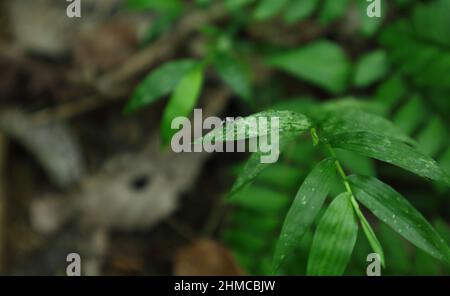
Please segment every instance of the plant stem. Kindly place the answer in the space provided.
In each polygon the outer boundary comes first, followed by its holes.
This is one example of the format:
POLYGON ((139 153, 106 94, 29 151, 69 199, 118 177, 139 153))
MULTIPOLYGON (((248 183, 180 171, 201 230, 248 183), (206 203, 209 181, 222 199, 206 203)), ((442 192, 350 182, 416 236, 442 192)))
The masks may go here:
POLYGON ((383 267, 385 267, 385 261, 383 251, 379 242, 369 223, 367 221, 356 199, 349 182, 348 183, 348 178, 341 164, 333 147, 329 144, 324 144, 329 152, 335 159, 335 164, 338 172, 342 179, 345 186, 346 190, 350 195, 350 199, 355 213, 359 220, 363 228, 363 230, 374 252, 378 254, 381 258, 381 262, 383 267))
POLYGON ((326 144, 326 146, 331 155, 335 158, 335 163, 337 170, 340 175, 342 179, 347 192, 353 195, 352 189, 351 189, 350 185, 347 180, 347 176, 340 162, 337 157, 335 150, 332 148, 330 144, 326 144))
POLYGON ((332 146, 330 144, 326 144, 326 146, 331 155, 335 158, 335 163, 337 170, 340 175, 342 179, 347 192, 351 195, 351 202, 356 213, 360 218, 363 215, 361 211, 358 203, 355 198, 351 187, 347 179, 347 176, 338 158, 337 157, 336 153, 332 146))

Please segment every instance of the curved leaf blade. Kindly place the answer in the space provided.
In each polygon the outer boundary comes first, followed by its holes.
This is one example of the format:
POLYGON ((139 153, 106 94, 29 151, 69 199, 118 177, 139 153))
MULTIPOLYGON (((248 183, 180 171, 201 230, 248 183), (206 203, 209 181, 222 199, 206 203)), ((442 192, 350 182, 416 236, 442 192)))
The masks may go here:
POLYGON ((379 80, 385 76, 388 71, 388 60, 385 51, 381 50, 376 50, 361 56, 356 65, 355 73, 353 79, 353 84, 357 87, 366 87, 379 80))
POLYGON ((306 178, 300 188, 290 208, 286 217, 281 231, 280 238, 277 243, 274 259, 273 270, 277 271, 289 256, 293 253, 301 238, 308 229, 318 214, 332 186, 336 171, 334 158, 328 158, 319 163, 306 178))
POLYGON ((203 65, 197 65, 183 77, 177 86, 164 111, 161 127, 161 134, 163 146, 170 142, 171 138, 175 133, 176 131, 171 128, 172 121, 175 117, 182 116, 188 116, 194 108, 200 94, 203 81, 203 65))
POLYGON ((334 199, 319 222, 312 244, 307 266, 307 275, 326 275, 333 276, 342 275, 345 271, 356 243, 358 231, 358 225, 351 201, 351 193, 343 193, 334 199))
POLYGON ((308 17, 312 14, 319 4, 319 0, 293 0, 289 2, 286 8, 283 19, 287 24, 291 25, 304 19, 308 17))
MULTIPOLYGON (((385 267, 385 258, 383 249, 380 242, 377 237, 374 231, 362 212, 361 211, 358 205, 357 204, 354 208, 363 229, 363 231, 372 249, 372 250, 380 256, 382 266, 385 267)), ((355 203, 357 203, 356 200, 355 203)))
POLYGON ((271 0, 262 0, 256 8, 253 14, 254 18, 259 21, 261 21, 269 19, 274 16, 285 6, 288 1, 289 0, 279 0, 275 1, 271 0))
POLYGON ((345 109, 339 108, 335 110, 327 112, 324 119, 320 122, 320 129, 326 133, 329 137, 339 137, 339 134, 351 132, 368 132, 388 136, 409 144, 416 144, 415 141, 405 134, 390 121, 380 116, 363 110, 359 108, 346 107, 345 109))
POLYGON ((291 135, 298 135, 308 130, 311 126, 311 122, 308 117, 302 114, 290 111, 284 111, 268 110, 244 118, 240 118, 226 124, 224 127, 216 128, 200 139, 198 139, 193 143, 198 143, 199 141, 208 142, 223 142, 232 139, 236 141, 265 136, 270 136, 273 129, 277 130, 280 136, 291 135), (259 127, 260 120, 266 118, 268 122, 266 129, 259 127), (278 126, 271 126, 271 118, 279 118, 278 126))
POLYGON ((423 177, 450 184, 450 178, 439 166, 433 159, 414 148, 396 139, 369 132, 350 132, 337 135, 328 140, 333 147, 349 150, 370 157, 395 165, 423 177))
POLYGON ((269 65, 292 74, 299 78, 310 82, 334 94, 338 94, 344 92, 348 85, 351 66, 344 52, 340 46, 334 43, 323 40, 307 45, 304 47, 272 56, 267 61, 269 65))
POLYGON ((250 71, 246 68, 244 64, 229 54, 222 53, 217 56, 214 61, 215 68, 221 79, 239 96, 247 102, 251 103, 252 90, 251 86, 250 71))
MULTIPOLYGON (((232 188, 228 196, 233 196, 237 192, 244 188, 247 185, 254 181, 268 166, 272 165, 272 163, 261 162, 262 153, 261 151, 253 152, 245 164, 243 169, 234 183, 232 188)), ((285 145, 293 139, 287 135, 287 137, 282 135, 280 138, 280 148, 278 152, 279 153, 283 152, 285 145)))
POLYGON ((131 99, 126 106, 124 110, 126 113, 135 111, 147 105, 155 102, 164 96, 168 95, 177 85, 184 76, 196 65, 196 61, 188 59, 169 62, 154 70, 139 84, 133 94, 131 99))
POLYGON ((444 241, 427 220, 401 195, 392 188, 373 177, 358 176, 354 175, 349 177, 350 182, 356 198, 376 216, 394 230, 419 248, 440 260, 450 263, 450 250, 444 241))

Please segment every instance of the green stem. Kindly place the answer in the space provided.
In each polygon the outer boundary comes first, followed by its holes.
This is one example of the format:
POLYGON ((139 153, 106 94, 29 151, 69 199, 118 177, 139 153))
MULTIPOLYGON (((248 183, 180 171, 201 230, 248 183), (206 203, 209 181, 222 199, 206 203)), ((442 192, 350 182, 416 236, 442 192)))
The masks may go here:
POLYGON ((347 192, 351 195, 351 202, 356 213, 360 218, 364 216, 363 215, 360 208, 358 203, 355 198, 351 187, 347 179, 347 176, 338 158, 337 157, 336 153, 332 146, 330 144, 326 144, 326 146, 331 155, 335 158, 335 164, 338 172, 342 179, 347 192))
POLYGON ((331 155, 335 158, 335 163, 337 170, 343 181, 345 187, 348 193, 350 193, 352 196, 353 198, 353 193, 350 185, 347 179, 347 176, 337 156, 335 151, 330 144, 326 144, 326 146, 331 155))
MULTIPOLYGON (((362 213, 358 203, 354 196, 352 189, 349 182, 348 181, 347 176, 337 156, 336 152, 332 146, 326 142, 325 146, 331 155, 335 160, 335 165, 338 172, 342 179, 342 180, 347 192, 350 194, 351 198, 351 202, 356 213, 360 218, 364 218, 363 213, 362 213)), ((320 142, 320 137, 318 136, 316 128, 311 128, 311 130, 310 130, 314 146, 317 146, 320 142)))
POLYGON ((370 225, 365 218, 355 197, 349 182, 348 181, 347 176, 338 158, 334 149, 330 144, 326 144, 326 146, 331 155, 335 158, 335 164, 338 172, 340 176, 341 176, 347 192, 350 194, 350 199, 354 210, 362 225, 365 234, 372 248, 381 258, 381 262, 383 267, 385 267, 384 253, 382 249, 381 245, 378 240, 370 225))

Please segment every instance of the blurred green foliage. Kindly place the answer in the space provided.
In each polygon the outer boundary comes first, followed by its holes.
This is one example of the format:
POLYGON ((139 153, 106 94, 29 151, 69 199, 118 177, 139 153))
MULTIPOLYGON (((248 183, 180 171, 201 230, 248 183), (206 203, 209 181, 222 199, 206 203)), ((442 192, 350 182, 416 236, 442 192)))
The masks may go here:
POLYGON ((250 274, 272 274, 275 261, 277 274, 365 274, 367 255, 375 250, 379 253, 383 251, 386 265, 381 273, 391 275, 427 275, 450 274, 448 244, 450 240, 448 174, 450 170, 449 122, 450 106, 450 0, 421 1, 415 0, 382 1, 382 18, 368 18, 366 14, 367 2, 363 0, 235 0, 190 2, 157 0, 129 0, 129 7, 154 11, 158 20, 152 27, 149 42, 175 25, 177 20, 191 9, 205 9, 209 6, 223 4, 229 15, 225 23, 218 27, 205 26, 199 30, 208 40, 206 56, 195 60, 170 61, 150 73, 137 88, 126 109, 132 112, 174 92, 166 108, 162 126, 162 138, 167 142, 173 132, 168 128, 171 118, 188 115, 195 106, 201 87, 197 65, 201 64, 204 72, 210 66, 219 79, 232 90, 247 108, 255 112, 269 109, 294 111, 307 115, 318 130, 311 134, 317 148, 303 140, 312 138, 306 133, 283 143, 280 161, 273 165, 260 165, 258 155, 252 155, 246 164, 237 166, 237 180, 226 203, 232 210, 226 221, 222 236, 241 264, 250 274), (334 155, 345 170, 356 175, 342 181, 331 177, 328 185, 323 177, 318 179, 322 189, 329 187, 316 201, 316 208, 304 208, 296 200, 302 200, 306 180, 314 179, 315 166, 328 154, 327 145, 332 145, 334 155), (321 28, 316 37, 286 45, 273 43, 270 38, 252 38, 248 28, 262 26, 267 22, 279 30, 293 28, 297 35, 307 34, 294 28, 301 25, 321 28), (264 66, 274 72, 269 83, 258 83, 255 78, 258 74, 253 63, 256 59, 262 62, 264 66), (390 163, 421 176, 434 180, 431 184, 409 173, 382 164, 373 159, 390 163), (359 236, 352 219, 359 219, 362 232, 359 236), (355 191, 341 195, 349 185, 355 191), (334 198, 330 205, 325 199, 327 195, 334 198), (433 222, 433 227, 415 208, 433 222), (351 205, 357 216, 346 210, 351 205), (401 194, 385 184, 392 184, 401 194), (319 207, 323 202, 328 208, 319 207))

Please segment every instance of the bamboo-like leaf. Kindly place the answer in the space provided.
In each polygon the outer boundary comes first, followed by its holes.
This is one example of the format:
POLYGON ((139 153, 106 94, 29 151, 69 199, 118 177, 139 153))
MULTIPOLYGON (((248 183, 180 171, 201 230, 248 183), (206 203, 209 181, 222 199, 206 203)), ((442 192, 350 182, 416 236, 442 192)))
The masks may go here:
POLYGON ((250 71, 245 66, 243 63, 229 54, 222 53, 217 56, 214 61, 215 68, 221 78, 235 93, 248 102, 249 102, 252 95, 250 71))
POLYGON ((353 79, 353 84, 357 87, 366 87, 382 78, 387 73, 388 69, 388 62, 386 54, 383 50, 378 50, 371 52, 364 55, 359 59, 356 66, 355 73, 353 79))
POLYGON ((337 135, 328 140, 333 147, 345 149, 389 163, 410 171, 420 176, 450 184, 450 178, 439 166, 434 160, 410 146, 396 139, 378 134, 367 132, 350 132, 337 135))
POLYGON ((307 266, 307 275, 342 275, 347 267, 356 242, 358 231, 358 226, 355 214, 352 206, 350 193, 343 193, 334 199, 326 211, 319 223, 312 244, 307 266))
POLYGON ((208 142, 212 141, 217 142, 223 142, 232 139, 236 141, 257 137, 270 136, 272 129, 276 130, 280 136, 285 135, 298 135, 308 130, 311 126, 311 122, 305 115, 290 111, 284 111, 268 110, 244 118, 240 118, 228 123, 223 127, 217 128, 210 132, 201 139, 197 139, 194 143, 198 143, 201 141, 208 142), (261 119, 267 119, 267 128, 263 129, 260 125, 261 119), (272 126, 271 123, 273 118, 278 118, 279 120, 277 126, 272 126))
MULTIPOLYGON (((329 91, 335 94, 341 93, 347 89, 351 66, 344 52, 340 46, 331 42, 322 40, 312 43, 300 48, 274 55, 267 60, 268 64, 274 67, 292 74, 301 79, 308 81, 329 91)), ((337 2, 334 0, 331 2, 337 2)))
POLYGON ((254 18, 259 21, 266 20, 274 16, 287 4, 288 0, 279 0, 275 1, 271 0, 262 0, 256 8, 254 12, 254 18))
POLYGON ((152 72, 139 84, 130 100, 125 108, 124 112, 132 112, 156 101, 162 97, 168 95, 177 85, 184 76, 195 66, 196 62, 193 60, 185 59, 187 60, 180 60, 166 63, 152 72))
POLYGON ((172 121, 175 117, 182 116, 188 116, 194 108, 201 91, 203 80, 203 65, 197 65, 183 77, 177 86, 164 111, 161 127, 161 136, 163 145, 169 143, 171 138, 176 131, 171 128, 172 121))
POLYGON ((169 12, 180 11, 183 7, 184 6, 182 1, 178 0, 128 0, 127 2, 126 0, 127 7, 130 9, 135 9, 142 10, 146 9, 159 11, 162 12, 169 12))
POLYGON ((291 25, 304 19, 308 17, 312 14, 319 4, 319 0, 292 0, 288 4, 284 16, 284 20, 287 24, 291 25))
POLYGON ((414 140, 413 140, 405 134, 391 122, 380 116, 364 111, 359 108, 355 108, 347 107, 345 110, 338 108, 334 111, 327 112, 324 119, 320 122, 320 129, 329 136, 338 138, 340 134, 351 132, 368 132, 388 136, 409 144, 415 144, 414 140))
POLYGON ((254 152, 249 158, 245 164, 244 167, 234 183, 229 195, 231 196, 243 188, 248 184, 252 182, 259 174, 271 164, 269 163, 265 163, 261 162, 261 152, 254 152))
POLYGON ((385 267, 385 258, 383 249, 375 233, 367 220, 364 215, 361 211, 358 204, 357 203, 354 199, 354 197, 352 197, 353 199, 354 207, 357 217, 358 217, 366 237, 373 251, 379 255, 380 257, 382 266, 385 267))
POLYGON ((301 238, 310 226, 319 212, 327 195, 331 188, 336 171, 334 158, 330 158, 324 160, 318 164, 306 178, 300 188, 286 216, 279 240, 278 240, 274 258, 274 271, 277 271, 284 262, 286 258, 293 253, 301 238))
POLYGON ((450 250, 444 241, 427 220, 401 195, 389 186, 372 177, 354 176, 348 177, 352 187, 356 198, 376 216, 405 238, 424 251, 438 259, 450 263, 450 250))
MULTIPOLYGON (((365 37, 372 37, 377 31, 383 23, 387 15, 386 11, 388 5, 381 5, 381 17, 371 18, 367 16, 367 1, 356 1, 355 4, 356 4, 360 21, 359 28, 360 33, 365 37)), ((404 1, 400 0, 399 2, 407 2, 408 0, 404 1)))
MULTIPOLYGON (((254 181, 254 179, 258 177, 268 166, 272 165, 272 163, 261 162, 261 158, 263 154, 260 150, 252 154, 247 161, 235 182, 230 192, 229 196, 231 196, 242 189, 247 185, 254 181)), ((283 151, 287 144, 293 140, 290 135, 280 135, 280 141, 279 154, 283 151)))
POLYGON ((319 18, 322 24, 328 24, 343 16, 348 8, 349 2, 348 0, 338 0, 340 1, 332 0, 325 0, 323 4, 319 18))

